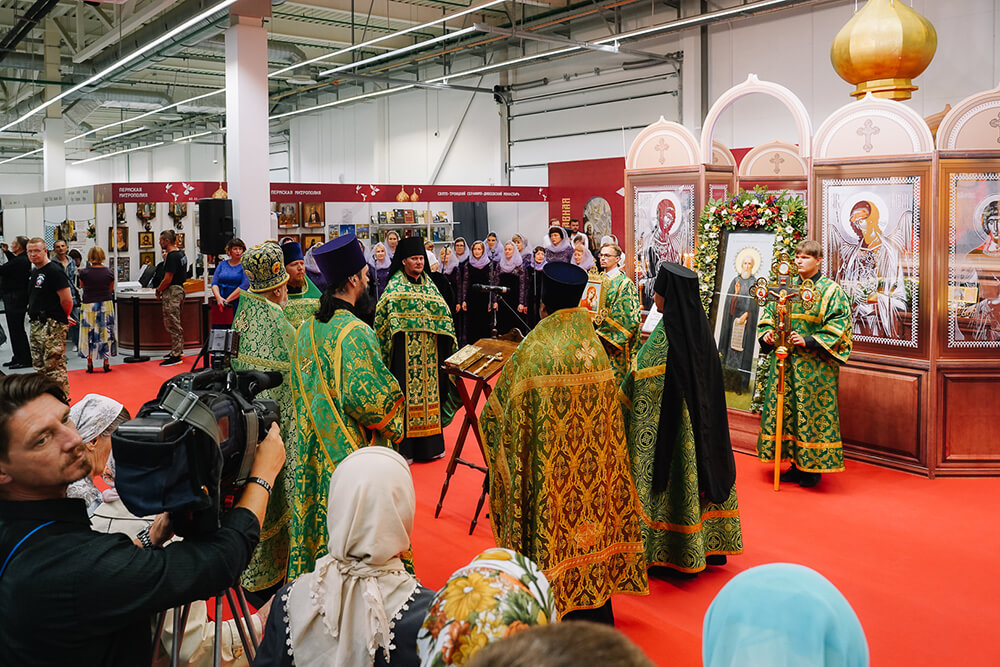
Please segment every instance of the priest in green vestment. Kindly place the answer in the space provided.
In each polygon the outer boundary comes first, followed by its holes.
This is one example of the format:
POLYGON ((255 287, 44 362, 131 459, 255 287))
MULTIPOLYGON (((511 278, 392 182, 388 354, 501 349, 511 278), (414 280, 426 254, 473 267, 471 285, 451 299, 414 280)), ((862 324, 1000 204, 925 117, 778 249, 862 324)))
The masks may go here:
POLYGON ((232 367, 237 370, 276 371, 282 374, 282 384, 259 393, 259 397, 276 400, 280 410, 280 433, 286 448, 286 464, 275 480, 262 527, 260 541, 241 579, 243 587, 252 591, 260 591, 282 583, 287 570, 296 454, 295 414, 290 383, 290 351, 294 341, 295 332, 285 317, 282 309, 286 300, 288 275, 284 268, 281 249, 275 243, 263 243, 246 250, 242 258, 243 269, 249 281, 249 290, 243 292, 232 326, 240 335, 238 353, 232 360, 232 367))
POLYGON ((301 246, 298 242, 288 241, 281 245, 286 270, 289 276, 287 285, 288 293, 288 301, 284 308, 285 314, 293 329, 297 329, 304 321, 313 316, 318 309, 321 294, 320 290, 309 278, 306 274, 304 258, 301 246))
POLYGON ((387 285, 376 306, 374 326, 379 342, 383 360, 397 380, 406 398, 405 417, 405 435, 398 449, 409 461, 426 462, 444 455, 443 428, 451 422, 459 404, 457 387, 450 376, 439 372, 440 363, 455 351, 457 342, 451 311, 426 269, 426 256, 422 237, 414 236, 400 240, 393 257, 387 285))
POLYGON ((619 386, 634 363, 635 354, 640 342, 641 310, 638 292, 635 284, 618 267, 623 252, 617 244, 610 243, 602 246, 599 255, 601 266, 604 271, 598 312, 594 319, 596 331, 603 344, 615 371, 616 380, 619 386))
POLYGON ((355 315, 358 309, 364 310, 369 276, 362 246, 352 233, 324 243, 312 253, 326 283, 318 312, 299 327, 291 356, 292 386, 298 432, 298 465, 296 469, 289 568, 290 579, 313 570, 316 559, 327 553, 327 499, 330 477, 336 465, 354 450, 371 445, 394 446, 403 436, 403 395, 397 382, 381 359, 378 343, 373 331, 355 315))
POLYGON ((742 553, 742 534, 735 485, 735 465, 729 434, 721 362, 709 322, 700 301, 697 274, 675 263, 662 263, 654 285, 654 304, 664 315, 638 353, 635 367, 627 376, 621 391, 633 478, 641 503, 639 507, 647 566, 665 566, 684 573, 699 573, 709 564, 724 564, 727 556, 742 553))
MULTIPOLYGON (((800 279, 811 279, 815 285, 815 295, 810 310, 799 300, 789 302, 790 350, 786 362, 786 381, 782 433, 782 458, 791 461, 791 467, 781 475, 782 481, 796 482, 805 487, 812 487, 819 483, 822 473, 844 471, 844 461, 839 422, 838 395, 840 366, 846 362, 852 350, 852 320, 849 299, 838 284, 820 273, 822 246, 817 241, 804 241, 796 247, 795 260, 800 279)), ((771 353, 765 388, 760 430, 756 446, 761 461, 773 461, 776 436, 776 413, 777 357, 771 353)), ((777 326, 774 302, 769 302, 758 325, 758 334, 763 351, 773 352, 777 326)))
POLYGON ((614 371, 585 309, 578 307, 588 276, 581 268, 562 262, 550 262, 544 267, 541 312, 543 319, 528 334, 502 369, 480 419, 489 471, 490 521, 497 545, 526 555, 542 568, 553 589, 558 609, 564 618, 614 623, 611 596, 618 593, 647 594, 648 588, 636 492, 629 470, 629 461, 614 371))

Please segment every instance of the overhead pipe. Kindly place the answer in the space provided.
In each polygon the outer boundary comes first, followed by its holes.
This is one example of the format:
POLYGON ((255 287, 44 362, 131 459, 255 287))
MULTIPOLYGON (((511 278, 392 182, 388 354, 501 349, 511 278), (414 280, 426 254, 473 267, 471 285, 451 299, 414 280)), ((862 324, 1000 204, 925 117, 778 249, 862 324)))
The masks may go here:
POLYGON ((14 52, 18 44, 35 28, 38 23, 48 15, 60 0, 36 0, 34 4, 28 8, 20 18, 0 40, 0 62, 4 61, 6 57, 14 52))

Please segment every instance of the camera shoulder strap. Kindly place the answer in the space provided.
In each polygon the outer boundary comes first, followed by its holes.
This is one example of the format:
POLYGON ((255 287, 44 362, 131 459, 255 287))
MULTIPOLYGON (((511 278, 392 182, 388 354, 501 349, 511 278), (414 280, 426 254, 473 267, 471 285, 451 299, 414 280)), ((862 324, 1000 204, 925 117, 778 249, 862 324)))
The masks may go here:
POLYGON ((220 438, 218 424, 215 414, 200 400, 197 394, 173 386, 161 402, 161 406, 170 412, 175 419, 185 422, 207 434, 218 445, 220 438))
POLYGON ((56 522, 54 521, 49 521, 34 528, 18 541, 0 567, 0 576, 1 578, 8 565, 19 547, 31 537, 35 533, 39 530, 56 522))

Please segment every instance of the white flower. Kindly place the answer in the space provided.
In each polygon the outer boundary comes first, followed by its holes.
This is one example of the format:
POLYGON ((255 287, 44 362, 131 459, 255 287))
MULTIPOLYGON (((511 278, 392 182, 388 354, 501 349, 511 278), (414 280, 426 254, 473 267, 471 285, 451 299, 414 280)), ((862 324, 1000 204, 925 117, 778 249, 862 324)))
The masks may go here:
POLYGON ((793 233, 794 231, 793 227, 789 225, 785 227, 785 232, 789 234, 793 233))

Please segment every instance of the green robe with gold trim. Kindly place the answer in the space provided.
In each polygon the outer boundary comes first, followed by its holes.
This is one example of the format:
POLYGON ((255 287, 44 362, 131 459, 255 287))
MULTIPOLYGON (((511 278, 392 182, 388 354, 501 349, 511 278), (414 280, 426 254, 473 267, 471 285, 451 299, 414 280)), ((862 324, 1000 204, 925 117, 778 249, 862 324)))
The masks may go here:
POLYGON ((427 273, 422 274, 416 283, 410 281, 403 270, 398 270, 390 279, 376 306, 374 324, 383 360, 397 378, 406 398, 405 421, 405 438, 400 451, 409 458, 428 458, 420 452, 423 437, 441 441, 436 445, 443 454, 443 428, 449 424, 460 404, 457 389, 450 376, 439 376, 440 362, 455 351, 457 342, 453 320, 449 307, 427 273), (394 347, 401 342, 405 347, 398 350, 394 347))
POLYGON ((242 585, 249 590, 260 590, 278 583, 285 578, 289 552, 289 531, 296 465, 296 439, 295 414, 289 376, 290 367, 289 359, 295 333, 285 317, 281 307, 258 294, 243 289, 240 298, 240 304, 233 323, 233 328, 240 333, 238 354, 231 362, 235 370, 279 371, 284 379, 279 386, 261 392, 258 397, 277 400, 280 410, 280 430, 286 451, 286 462, 275 481, 262 525, 260 541, 241 579, 242 585))
POLYGON ((391 446, 403 437, 403 396, 396 381, 381 359, 377 341, 371 329, 347 309, 338 309, 326 324, 312 317, 299 328, 292 355, 292 387, 299 438, 289 564, 288 573, 290 579, 313 570, 316 559, 328 553, 327 502, 330 477, 336 465, 352 451, 368 445, 391 446))
MULTIPOLYGON (((807 472, 839 472, 845 468, 839 421, 838 399, 839 367, 848 360, 852 347, 852 324, 849 298, 836 282, 822 276, 815 280, 816 292, 812 310, 807 310, 799 299, 789 303, 790 330, 813 338, 820 347, 816 349, 792 345, 786 361, 786 380, 782 435, 782 458, 793 461, 798 469, 807 472)), ((772 352, 764 388, 763 410, 757 446, 758 456, 763 461, 773 461, 776 423, 777 358, 772 352)), ((758 325, 758 338, 775 329, 775 302, 769 302, 758 325)))
POLYGON ((288 293, 288 302, 284 308, 284 312, 286 317, 295 330, 318 310, 321 292, 315 284, 306 276, 306 287, 301 293, 288 293))
POLYGON ((608 355, 615 372, 616 380, 620 386, 633 363, 640 339, 641 317, 641 309, 637 287, 623 272, 619 271, 613 278, 604 277, 599 309, 594 319, 597 334, 605 344, 608 355))
POLYGON ((743 549, 739 508, 734 484, 726 501, 720 504, 706 502, 700 497, 696 448, 692 424, 687 406, 683 405, 666 491, 653 492, 653 472, 669 343, 661 320, 638 352, 635 368, 628 373, 620 394, 622 402, 633 478, 640 501, 639 509, 647 565, 667 566, 680 571, 692 573, 706 569, 706 555, 730 555, 742 553, 743 549))
POLYGON ((561 309, 541 320, 520 344, 500 373, 480 419, 489 471, 490 522, 498 546, 512 549, 532 559, 546 574, 561 612, 601 607, 613 593, 646 593, 648 589, 636 493, 631 478, 618 392, 613 370, 585 308, 561 309))

